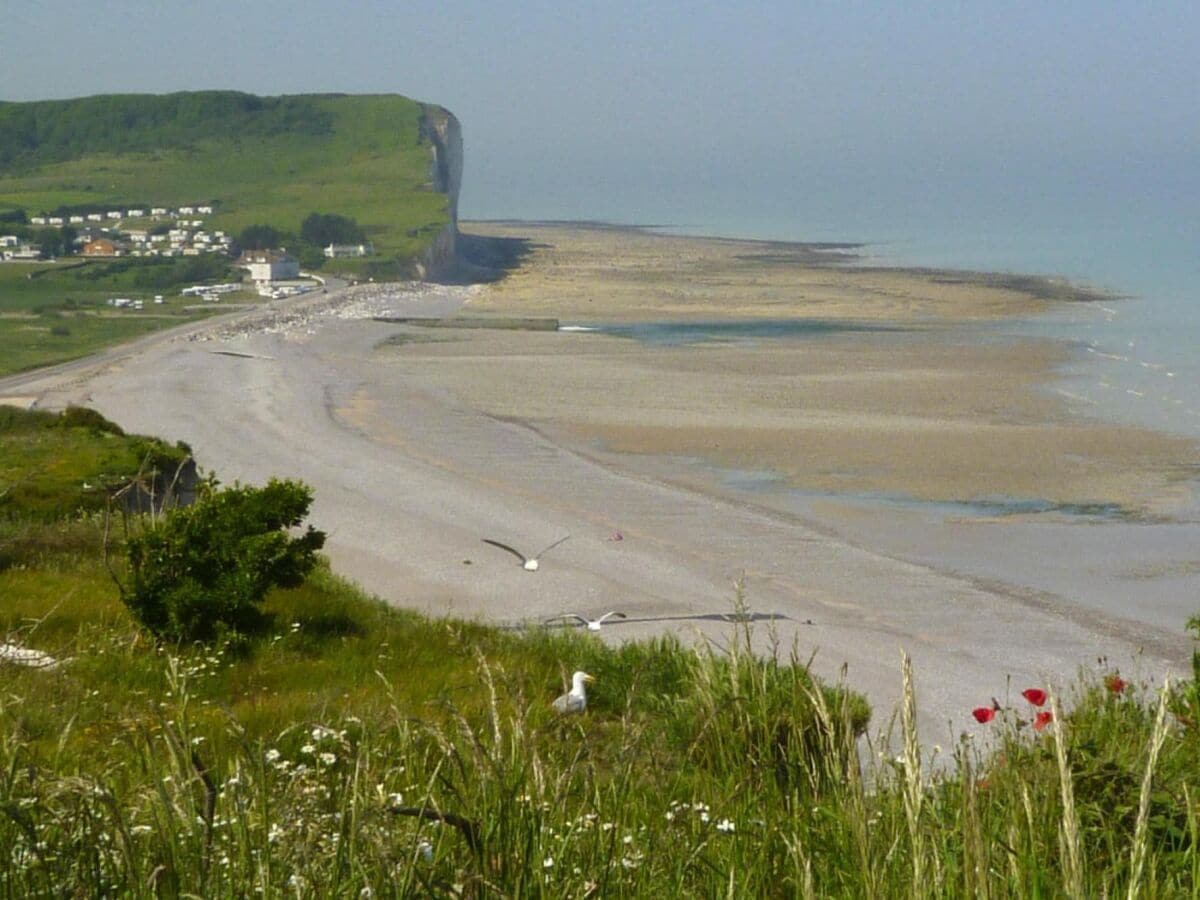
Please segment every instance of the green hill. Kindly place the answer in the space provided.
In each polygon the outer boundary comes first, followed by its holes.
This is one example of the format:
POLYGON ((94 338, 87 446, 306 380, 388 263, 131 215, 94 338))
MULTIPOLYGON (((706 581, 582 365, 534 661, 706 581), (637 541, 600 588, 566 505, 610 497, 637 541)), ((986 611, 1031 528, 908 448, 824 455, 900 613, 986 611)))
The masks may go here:
POLYGON ((446 110, 396 95, 305 95, 263 98, 236 92, 196 92, 165 95, 108 95, 61 101, 0 104, 0 220, 116 209, 212 205, 215 213, 205 217, 205 227, 235 235, 252 224, 269 225, 291 239, 299 236, 302 222, 314 212, 353 219, 376 249, 369 260, 332 262, 327 267, 385 278, 409 275, 447 245, 437 240, 453 223, 461 158, 456 121, 446 110))

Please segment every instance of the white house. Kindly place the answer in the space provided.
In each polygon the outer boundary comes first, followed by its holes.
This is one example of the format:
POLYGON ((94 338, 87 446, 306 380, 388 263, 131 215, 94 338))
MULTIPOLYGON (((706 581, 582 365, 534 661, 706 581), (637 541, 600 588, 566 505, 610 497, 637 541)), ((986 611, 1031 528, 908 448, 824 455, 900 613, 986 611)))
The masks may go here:
POLYGON ((194 207, 190 206, 181 206, 178 210, 179 214, 184 215, 191 215, 195 213, 194 207))
POLYGON ((109 211, 106 213, 106 217, 111 220, 119 220, 123 218, 122 211, 109 211))
POLYGON ((299 277, 299 262, 281 251, 265 250, 246 251, 236 264, 240 267, 248 269, 251 279, 255 281, 265 282, 299 277))
POLYGON ((167 211, 166 208, 158 207, 154 207, 150 209, 151 216, 159 216, 166 215, 167 211))
POLYGON ((102 222, 104 218, 102 214, 98 213, 92 213, 87 215, 87 221, 92 222, 102 222))
POLYGON ((47 220, 50 225, 60 226, 64 224, 64 221, 62 217, 51 217, 47 220))
POLYGON ((145 215, 145 211, 141 209, 130 209, 127 213, 127 217, 134 218, 141 217, 145 215))
POLYGON ((208 205, 204 205, 196 208, 197 213, 202 214, 209 215, 213 213, 213 208, 208 205))
POLYGON ((17 247, 21 241, 16 235, 2 235, 0 238, 0 247, 17 247))
POLYGON ((81 224, 85 221, 83 216, 79 215, 71 215, 69 219, 70 224, 81 224))
POLYGON ((31 224, 38 225, 43 225, 47 224, 46 217, 40 216, 30 217, 31 224))

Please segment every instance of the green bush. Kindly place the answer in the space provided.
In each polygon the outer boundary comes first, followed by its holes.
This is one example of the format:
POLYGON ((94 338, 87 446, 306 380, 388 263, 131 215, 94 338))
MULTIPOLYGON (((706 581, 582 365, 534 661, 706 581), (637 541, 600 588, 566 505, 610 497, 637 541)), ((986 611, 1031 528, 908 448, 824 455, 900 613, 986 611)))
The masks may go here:
POLYGON ((203 486, 199 500, 191 506, 174 509, 127 544, 132 583, 122 587, 122 599, 141 623, 159 637, 177 641, 207 641, 226 636, 244 636, 260 631, 266 621, 260 606, 268 590, 275 586, 294 587, 302 583, 316 562, 316 553, 324 544, 325 534, 310 526, 298 537, 289 536, 287 529, 299 526, 310 510, 311 490, 297 481, 272 479, 264 488, 203 486))

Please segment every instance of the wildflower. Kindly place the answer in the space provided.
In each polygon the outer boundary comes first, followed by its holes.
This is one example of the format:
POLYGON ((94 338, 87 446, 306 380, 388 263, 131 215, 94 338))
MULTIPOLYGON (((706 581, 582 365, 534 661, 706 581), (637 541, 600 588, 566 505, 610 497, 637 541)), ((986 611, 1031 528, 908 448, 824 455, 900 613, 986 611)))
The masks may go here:
POLYGON ((1037 707, 1043 706, 1047 699, 1047 695, 1044 690, 1035 688, 1030 688, 1022 691, 1022 696, 1031 704, 1037 707))
POLYGON ((315 747, 311 744, 305 744, 300 748, 300 752, 306 755, 311 755, 315 753, 315 747))
POLYGON ((673 821, 675 817, 674 810, 670 810, 665 813, 665 817, 668 822, 673 821))
POLYGON ((705 811, 700 813, 700 818, 701 822, 706 824, 710 821, 710 817, 709 812, 705 811))
POLYGON ((547 870, 552 869, 554 865, 554 859, 551 857, 547 857, 543 862, 543 868, 547 870))
POLYGON ((1110 693, 1117 694, 1122 694, 1128 685, 1126 681, 1120 677, 1118 673, 1111 673, 1104 678, 1104 685, 1110 693))
POLYGON ((727 818, 718 822, 715 827, 718 832, 725 833, 732 833, 736 830, 735 823, 727 818))
POLYGON ((433 849, 432 845, 429 841, 423 840, 419 842, 417 847, 418 855, 424 863, 432 863, 433 859, 433 849))
POLYGON ((267 836, 268 843, 276 843, 284 834, 283 828, 277 823, 271 823, 267 836))
POLYGON ((326 765, 333 765, 336 761, 337 758, 335 754, 331 752, 322 752, 319 757, 320 761, 326 765))
POLYGON ((1039 732, 1043 730, 1053 719, 1053 713, 1049 711, 1042 711, 1037 714, 1032 727, 1039 732))
POLYGON ((393 806, 399 806, 403 804, 403 795, 399 792, 393 792, 388 795, 389 804, 393 806))
POLYGON ((274 763, 279 760, 281 755, 279 750, 273 748, 266 750, 265 756, 266 763, 274 763))
POLYGON ((995 716, 995 710, 990 707, 979 707, 972 710, 972 714, 976 721, 981 724, 985 724, 992 721, 995 716))

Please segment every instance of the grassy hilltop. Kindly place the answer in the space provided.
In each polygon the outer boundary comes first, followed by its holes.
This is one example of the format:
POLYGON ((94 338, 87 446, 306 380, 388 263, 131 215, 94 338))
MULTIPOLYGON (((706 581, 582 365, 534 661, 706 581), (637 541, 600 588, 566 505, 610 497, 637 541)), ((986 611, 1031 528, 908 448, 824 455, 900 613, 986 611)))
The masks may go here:
MULTIPOLYGON (((11 234, 41 246, 56 262, 0 262, 0 375, 76 358, 115 343, 215 311, 178 295, 185 285, 239 280, 243 275, 225 252, 180 258, 126 256, 112 261, 68 255, 73 237, 92 225, 89 221, 61 229, 28 222, 37 216, 70 218, 116 210, 211 206, 214 212, 202 216, 204 231, 225 233, 237 241, 251 225, 271 235, 263 246, 286 246, 307 270, 383 280, 412 277, 453 217, 455 197, 438 189, 457 180, 449 152, 434 162, 435 136, 453 122, 446 110, 396 95, 360 96, 312 95, 264 98, 235 92, 199 92, 164 95, 108 95, 71 100, 0 104, 0 235, 11 234), (302 239, 304 221, 314 215, 349 225, 350 243, 371 242, 375 253, 364 259, 325 260, 319 241, 302 239), (143 298, 145 310, 115 310, 106 302, 115 297, 143 298), (165 295, 165 304, 150 304, 153 295, 165 295)), ((127 219, 122 227, 164 231, 177 225, 173 217, 127 219)), ((225 301, 254 302, 260 298, 249 290, 225 301)))
POLYGON ((71 100, 0 104, 0 214, 22 208, 29 215, 84 208, 213 204, 215 211, 205 225, 234 234, 253 224, 268 224, 284 232, 298 233, 303 219, 313 212, 331 213, 356 219, 376 248, 375 266, 405 270, 450 220, 448 197, 433 190, 427 123, 447 117, 445 110, 396 95, 305 95, 265 98, 234 92, 197 92, 162 95, 106 95, 71 100))

